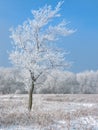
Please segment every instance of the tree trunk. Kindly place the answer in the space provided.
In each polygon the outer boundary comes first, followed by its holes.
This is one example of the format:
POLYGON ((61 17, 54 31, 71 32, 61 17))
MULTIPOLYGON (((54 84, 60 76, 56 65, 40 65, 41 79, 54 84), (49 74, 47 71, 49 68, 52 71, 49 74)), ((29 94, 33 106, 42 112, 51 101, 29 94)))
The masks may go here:
POLYGON ((32 98, 34 87, 34 82, 32 80, 32 84, 29 92, 29 101, 28 108, 30 112, 32 108, 32 104, 33 100, 32 98))

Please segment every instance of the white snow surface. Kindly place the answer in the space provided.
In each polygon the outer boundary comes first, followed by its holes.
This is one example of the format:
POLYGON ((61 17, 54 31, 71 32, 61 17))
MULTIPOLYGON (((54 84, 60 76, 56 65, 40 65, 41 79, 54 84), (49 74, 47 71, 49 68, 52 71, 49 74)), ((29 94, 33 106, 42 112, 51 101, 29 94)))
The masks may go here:
MULTIPOLYGON (((56 111, 58 112, 62 110, 64 114, 65 113, 69 113, 71 119, 66 120, 61 118, 53 118, 52 122, 46 126, 42 126, 36 123, 25 124, 21 124, 15 123, 17 124, 12 124, 8 125, 0 123, 0 130, 69 130, 70 127, 70 130, 85 130, 89 129, 94 130, 98 130, 98 116, 95 114, 94 116, 91 112, 90 116, 89 114, 82 116, 79 115, 79 116, 75 118, 71 118, 71 114, 73 114, 73 112, 76 112, 80 110, 81 109, 85 111, 86 110, 92 109, 94 108, 98 108, 98 103, 92 102, 77 102, 59 101, 58 103, 58 100, 56 101, 57 96, 51 97, 50 95, 48 98, 53 98, 55 97, 55 101, 49 101, 49 99, 47 100, 47 95, 45 96, 39 95, 41 96, 36 95, 35 97, 34 95, 34 100, 35 110, 37 109, 38 113, 40 111, 42 114, 42 116, 44 116, 43 113, 45 112, 47 113, 51 113, 56 111)), ((7 113, 10 115, 14 113, 21 113, 25 115, 25 114, 27 111, 26 104, 25 107, 22 107, 21 103, 24 103, 24 99, 27 100, 27 97, 18 95, 14 96, 15 95, 10 96, 6 95, 7 96, 0 96, 0 113, 1 115, 4 111, 4 114, 8 114, 7 113), (3 106, 6 102, 10 103, 9 104, 8 108, 7 108, 3 106), (15 103, 17 103, 17 106, 15 106, 12 108, 10 108, 10 104, 11 105, 15 103), (3 110, 2 106, 4 107, 4 109, 3 110), (2 105, 2 101, 3 103, 3 105, 2 105), (12 109, 14 110, 11 110, 12 109)), ((1 120, 4 117, 0 116, 1 120)), ((61 98, 60 95, 59 98, 61 98)), ((33 113, 34 109, 32 112, 33 113)))
MULTIPOLYGON (((17 126, 19 125, 13 126, 15 125, 8 127, 4 127, 0 128, 0 130, 67 130, 68 129, 68 125, 67 122, 63 121, 65 120, 62 120, 58 121, 54 121, 54 123, 53 124, 46 127, 41 128, 36 125, 30 126, 17 126)), ((77 130, 77 128, 80 128, 80 130, 84 130, 85 129, 86 130, 87 128, 91 128, 91 130, 98 130, 98 119, 97 122, 94 118, 94 117, 89 116, 87 117, 82 117, 76 120, 72 120, 70 123, 70 130, 77 130), (80 125, 81 124, 83 125, 80 125)))

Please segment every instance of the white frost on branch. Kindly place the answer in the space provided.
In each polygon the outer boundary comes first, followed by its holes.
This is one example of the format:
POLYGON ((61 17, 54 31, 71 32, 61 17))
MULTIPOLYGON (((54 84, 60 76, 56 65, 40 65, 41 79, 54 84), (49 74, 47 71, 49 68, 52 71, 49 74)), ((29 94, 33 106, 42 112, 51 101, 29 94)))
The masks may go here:
POLYGON ((34 17, 34 21, 36 27, 37 26, 40 28, 47 24, 48 24, 48 21, 49 23, 52 19, 56 17, 60 17, 60 14, 58 13, 60 10, 60 8, 63 3, 63 0, 62 2, 58 2, 58 3, 54 10, 53 10, 51 6, 49 6, 45 5, 44 7, 39 9, 40 10, 32 10, 32 13, 34 17))

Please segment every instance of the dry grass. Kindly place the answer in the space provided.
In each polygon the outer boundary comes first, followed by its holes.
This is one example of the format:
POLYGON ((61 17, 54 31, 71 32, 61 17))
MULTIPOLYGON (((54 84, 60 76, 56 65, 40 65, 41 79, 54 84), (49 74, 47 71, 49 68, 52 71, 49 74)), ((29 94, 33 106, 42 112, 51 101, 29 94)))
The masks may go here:
MULTIPOLYGON (((72 120, 76 120, 81 117, 93 116, 97 118, 98 121, 98 109, 97 105, 98 99, 98 95, 34 95, 33 108, 34 109, 30 112, 28 112, 28 106, 27 108, 28 100, 28 96, 26 95, 12 95, 8 96, 8 95, 6 96, 0 96, 0 126, 20 125, 26 126, 28 126, 33 124, 39 126, 40 126, 40 128, 46 127, 53 124, 57 121, 61 121, 60 120, 66 121, 67 124, 66 125, 67 129, 70 130, 72 120), (82 106, 83 103, 87 104, 88 103, 95 103, 95 105, 93 106, 85 106, 87 105, 82 106), (77 104, 80 103, 82 104, 77 104), (74 107, 76 108, 73 108, 74 107)), ((81 127, 82 129, 86 129, 82 127, 84 127, 84 123, 83 125, 82 122, 79 123, 76 129, 77 130, 81 127)), ((87 129, 91 129, 92 128, 87 126, 87 129)), ((62 127, 62 130, 64 129, 62 127)), ((46 129, 48 130, 48 128, 46 129)), ((63 127, 63 124, 62 126, 63 127)))
POLYGON ((97 103, 98 101, 98 94, 55 94, 57 95, 51 94, 52 95, 48 94, 50 95, 47 94, 47 96, 43 95, 43 98, 44 96, 45 100, 50 101, 58 101, 62 102, 60 101, 65 102, 80 102, 78 103, 82 102, 85 103, 83 102, 88 103, 86 102, 93 103, 97 103))

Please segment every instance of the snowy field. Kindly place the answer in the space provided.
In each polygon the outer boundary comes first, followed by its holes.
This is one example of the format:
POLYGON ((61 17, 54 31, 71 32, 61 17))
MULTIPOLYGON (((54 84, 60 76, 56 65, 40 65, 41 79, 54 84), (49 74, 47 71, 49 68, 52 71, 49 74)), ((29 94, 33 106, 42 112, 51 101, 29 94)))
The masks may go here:
POLYGON ((31 112, 28 112, 28 95, 0 95, 0 130, 98 130, 98 95, 71 95, 69 94, 65 95, 61 94, 53 95, 49 95, 45 94, 47 95, 34 95, 33 98, 33 108, 31 112))

